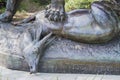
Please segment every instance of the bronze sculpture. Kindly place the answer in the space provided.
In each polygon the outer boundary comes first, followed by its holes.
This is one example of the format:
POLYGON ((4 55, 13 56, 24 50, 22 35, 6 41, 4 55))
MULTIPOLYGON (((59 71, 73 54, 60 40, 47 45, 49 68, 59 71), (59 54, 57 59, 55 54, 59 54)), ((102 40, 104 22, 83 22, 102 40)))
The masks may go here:
POLYGON ((33 16, 20 22, 18 22, 18 24, 28 22, 32 20, 36 19, 36 21, 38 21, 42 24, 43 24, 46 29, 42 29, 44 30, 43 33, 47 31, 49 32, 50 30, 55 34, 63 36, 63 37, 71 39, 77 41, 88 43, 99 43, 106 42, 112 39, 119 31, 119 26, 120 28, 118 15, 117 13, 114 9, 114 5, 109 2, 103 1, 101 2, 95 2, 91 5, 91 9, 86 9, 74 10, 67 13, 67 17, 65 21, 63 22, 54 22, 50 21, 45 18, 43 13, 41 13, 35 16, 33 16), (109 16, 106 16, 107 15, 109 16), (46 30, 47 29, 49 30, 46 30))
MULTIPOLYGON (((70 39, 76 41, 88 43, 102 43, 110 41, 112 39, 117 36, 120 30, 120 22, 118 16, 114 10, 114 9, 111 8, 111 4, 103 2, 95 2, 91 5, 91 9, 84 9, 74 10, 70 12, 67 13, 67 17, 65 21, 63 22, 58 22, 50 21, 44 17, 45 15, 44 13, 45 11, 40 12, 36 15, 31 18, 29 18, 30 20, 34 18, 35 18, 35 21, 32 23, 24 23, 19 25, 15 27, 13 25, 1 22, 0 27, 0 44, 1 48, 0 49, 1 53, 5 53, 10 54, 10 55, 9 58, 6 58, 7 60, 12 61, 12 58, 14 58, 17 62, 18 60, 17 67, 15 63, 15 62, 10 62, 10 63, 6 65, 6 63, 4 66, 8 67, 12 66, 13 70, 14 68, 17 69, 27 70, 30 68, 31 73, 33 73, 37 71, 38 63, 39 65, 39 60, 42 54, 43 54, 42 49, 46 49, 43 47, 46 46, 46 43, 49 38, 51 35, 52 34, 62 36, 70 39), (41 42, 42 46, 38 43, 41 42), (10 58, 11 56, 13 56, 14 57, 10 58), (46 33, 47 34, 49 35, 46 36, 46 33), (16 56, 11 55, 13 54, 16 56)), ((27 20, 28 22, 30 21, 28 20, 27 20)), ((5 61, 4 61, 4 62, 8 63, 5 61)))

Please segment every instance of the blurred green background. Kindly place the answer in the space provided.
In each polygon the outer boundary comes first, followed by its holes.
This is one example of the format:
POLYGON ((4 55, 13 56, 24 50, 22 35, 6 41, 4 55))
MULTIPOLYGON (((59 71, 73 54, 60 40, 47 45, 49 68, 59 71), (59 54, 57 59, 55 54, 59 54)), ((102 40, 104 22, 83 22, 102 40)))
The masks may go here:
MULTIPOLYGON (((23 1, 20 6, 19 9, 19 11, 33 12, 41 10, 45 8, 45 6, 49 4, 50 2, 50 0, 23 0, 23 1)), ((68 11, 75 9, 84 8, 89 8, 91 3, 96 0, 65 0, 66 2, 65 8, 67 12, 68 11)), ((0 12, 3 12, 5 9, 5 5, 1 4, 2 3, 7 1, 5 0, 0 0, 0 12)))

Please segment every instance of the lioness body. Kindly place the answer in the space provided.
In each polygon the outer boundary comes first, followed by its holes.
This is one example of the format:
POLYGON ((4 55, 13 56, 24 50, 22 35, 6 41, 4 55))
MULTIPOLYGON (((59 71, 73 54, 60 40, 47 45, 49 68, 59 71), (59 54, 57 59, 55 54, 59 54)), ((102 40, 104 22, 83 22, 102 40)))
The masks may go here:
POLYGON ((65 22, 52 22, 48 20, 43 17, 44 18, 40 17, 45 15, 44 14, 38 13, 39 16, 35 17, 38 18, 41 24, 43 23, 43 28, 47 27, 50 31, 51 29, 53 33, 64 37, 67 38, 77 41, 88 43, 97 43, 106 42, 110 40, 117 35, 120 30, 120 22, 117 15, 113 10, 112 8, 111 10, 111 6, 112 5, 105 6, 108 4, 107 3, 103 4, 102 2, 95 2, 91 5, 91 9, 90 10, 86 9, 74 10, 68 13, 67 14, 67 18, 65 22), (109 6, 110 6, 110 7, 108 7, 109 6))
MULTIPOLYGON (((92 43, 99 43, 106 42, 110 40, 118 34, 119 34, 120 28, 120 22, 116 13, 110 8, 104 4, 103 4, 100 2, 95 2, 91 5, 91 9, 89 10, 81 10, 83 9, 72 11, 68 13, 67 14, 68 17, 66 18, 65 22, 58 22, 50 21, 44 17, 44 12, 41 12, 36 15, 36 21, 32 23, 25 24, 21 25, 24 27, 13 27, 12 25, 5 23, 1 23, 0 28, 0 44, 1 48, 0 49, 1 53, 15 54, 20 55, 23 60, 24 57, 29 66, 31 72, 36 72, 39 62, 40 56, 42 55, 44 46, 47 45, 49 41, 47 41, 51 35, 51 33, 45 37, 46 38, 40 39, 43 37, 43 33, 47 33, 51 32, 57 35, 64 36, 65 38, 69 38, 69 39, 81 42, 92 43)), ((26 65, 27 64, 22 62, 22 64, 26 64, 25 65, 21 65, 21 63, 20 63, 16 63, 20 65, 15 67, 18 67, 15 69, 21 69, 21 67, 25 67, 26 65)), ((7 57, 7 60, 1 62, 9 62, 10 59, 14 65, 16 61, 12 60, 7 57)), ((11 63, 6 66, 9 68, 11 63)), ((104 56, 105 62, 106 60, 104 56)), ((117 52, 116 52, 117 54, 119 53, 117 52)), ((18 62, 20 60, 19 58, 18 62)))

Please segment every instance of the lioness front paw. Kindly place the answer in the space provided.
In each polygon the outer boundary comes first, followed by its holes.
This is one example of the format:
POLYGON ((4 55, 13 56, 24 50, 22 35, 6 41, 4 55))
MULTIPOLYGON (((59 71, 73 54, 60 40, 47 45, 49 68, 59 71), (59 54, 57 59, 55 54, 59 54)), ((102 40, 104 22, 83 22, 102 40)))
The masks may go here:
POLYGON ((65 11, 63 6, 55 7, 50 5, 49 8, 48 6, 45 12, 45 17, 49 19, 48 20, 52 21, 56 21, 57 22, 62 21, 60 22, 64 21, 66 16, 65 15, 65 11))
POLYGON ((12 21, 12 17, 13 17, 12 13, 9 11, 5 11, 4 13, 0 14, 0 21, 4 22, 8 22, 12 21))

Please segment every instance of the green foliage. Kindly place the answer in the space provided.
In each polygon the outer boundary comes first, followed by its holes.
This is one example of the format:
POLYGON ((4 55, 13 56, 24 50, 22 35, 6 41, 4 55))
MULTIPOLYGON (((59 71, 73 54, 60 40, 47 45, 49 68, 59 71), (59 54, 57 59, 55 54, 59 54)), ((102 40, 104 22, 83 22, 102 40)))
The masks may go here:
MULTIPOLYGON (((66 4, 65 7, 66 11, 74 10, 75 9, 86 8, 90 8, 90 4, 94 1, 98 1, 96 0, 65 0, 66 4)), ((32 2, 39 3, 40 6, 42 6, 50 3, 51 0, 31 0, 32 2)))
POLYGON ((1 13, 5 10, 6 0, 0 0, 0 13, 1 13))
POLYGON ((0 0, 0 2, 5 2, 7 0, 0 0))
POLYGON ((1 8, 0 10, 0 14, 1 13, 5 11, 5 8, 1 8))
MULTIPOLYGON (((43 9, 44 7, 47 3, 45 4, 41 4, 45 2, 43 1, 42 3, 42 0, 25 0, 23 1, 22 2, 19 8, 20 11, 24 11, 33 12, 43 9), (26 3, 27 3, 27 4, 26 5, 26 3)), ((46 1, 47 0, 45 0, 45 1, 46 1)))
MULTIPOLYGON (((30 11, 30 12, 33 11, 37 11, 42 9, 45 8, 46 5, 50 3, 51 0, 23 0, 23 1, 19 9, 19 10, 30 11)), ((66 11, 74 10, 75 9, 86 8, 90 8, 90 4, 94 1, 97 1, 95 0, 65 0, 66 4, 65 7, 66 11)), ((7 0, 0 0, 0 2, 4 1, 4 2, 7 0)), ((2 9, 0 9, 0 12, 4 10, 4 8, 2 9)))
POLYGON ((32 2, 39 3, 39 5, 46 5, 50 3, 50 0, 31 0, 32 2))
POLYGON ((96 0, 66 0, 66 7, 65 5, 66 11, 74 10, 75 9, 86 8, 90 8, 90 4, 94 1, 96 0))

